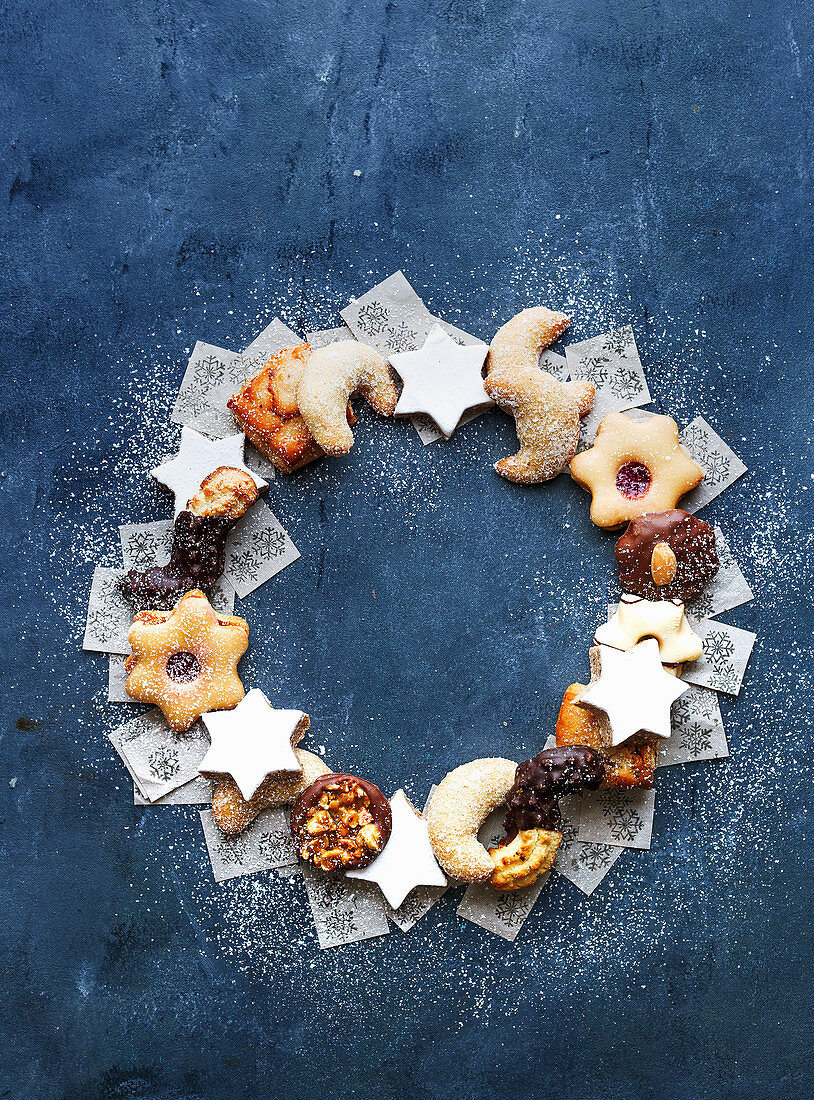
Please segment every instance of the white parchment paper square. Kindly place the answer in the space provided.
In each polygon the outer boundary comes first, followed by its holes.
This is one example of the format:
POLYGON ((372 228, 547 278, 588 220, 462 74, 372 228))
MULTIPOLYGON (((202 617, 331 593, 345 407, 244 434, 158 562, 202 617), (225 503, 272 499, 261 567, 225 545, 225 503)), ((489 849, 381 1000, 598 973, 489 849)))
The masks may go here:
POLYGON ((133 621, 133 613, 127 601, 116 586, 123 575, 123 570, 97 566, 94 571, 90 594, 82 649, 89 651, 122 654, 130 654, 127 636, 133 621))
POLYGON ((626 410, 648 404, 651 399, 631 325, 625 325, 604 334, 567 346, 565 352, 571 380, 593 381, 596 391, 593 409, 581 422, 579 449, 584 449, 593 443, 601 420, 610 412, 626 410))
POLYGON ((125 570, 136 569, 146 569, 156 565, 164 565, 169 561, 175 524, 169 519, 146 523, 119 525, 119 533, 125 570))
POLYGON ((573 797, 559 800, 562 818, 562 840, 552 869, 567 879, 586 895, 592 894, 624 850, 622 846, 603 843, 590 843, 579 840, 579 824, 581 813, 581 799, 573 797))
POLYGON ((316 929, 320 948, 325 949, 390 933, 383 900, 374 884, 326 875, 307 865, 303 865, 302 870, 304 882, 316 929))
POLYGON ((237 836, 228 836, 219 829, 210 810, 201 810, 200 815, 214 878, 218 882, 259 872, 294 865, 297 859, 296 848, 290 832, 286 811, 281 807, 264 810, 237 836))
POLYGON ((198 776, 198 767, 209 746, 209 740, 201 723, 197 723, 185 734, 177 735, 170 729, 160 712, 155 710, 135 717, 116 729, 108 733, 108 737, 124 763, 143 798, 150 804, 198 776))
POLYGON ((736 561, 729 545, 720 527, 715 526, 715 530, 717 551, 720 563, 718 572, 713 580, 701 594, 686 606, 686 613, 697 620, 713 617, 741 605, 753 599, 753 592, 736 561))
POLYGON ((691 684, 687 690, 673 705, 671 712, 671 737, 660 742, 657 763, 657 767, 661 767, 692 762, 728 758, 729 752, 717 695, 714 691, 691 684))
POLYGON ((702 638, 703 653, 699 659, 684 666, 681 678, 688 682, 736 696, 741 689, 746 669, 756 638, 754 633, 711 619, 706 619, 699 622, 691 620, 692 627, 702 638))
POLYGON ((244 367, 241 354, 199 341, 195 345, 189 360, 170 419, 173 423, 187 425, 207 407, 206 395, 213 387, 225 383, 242 381, 244 367))
POLYGON ((196 777, 162 797, 157 799, 150 803, 142 797, 134 782, 133 789, 133 804, 142 806, 151 805, 155 806, 172 805, 209 805, 212 800, 212 783, 200 776, 196 777))
POLYGON ((224 576, 237 593, 238 597, 242 599, 300 557, 299 552, 273 512, 264 503, 260 502, 253 506, 238 523, 227 540, 224 576))
POLYGON ((584 793, 580 812, 578 836, 579 841, 642 849, 650 849, 655 799, 655 790, 610 788, 584 793))
POLYGON ((681 498, 680 508, 693 513, 702 508, 726 489, 747 471, 747 467, 704 418, 699 415, 679 433, 679 439, 695 460, 704 470, 704 479, 696 488, 681 498))
POLYGON ((123 654, 111 654, 109 658, 108 677, 108 701, 118 703, 135 703, 126 693, 125 686, 127 675, 125 664, 127 657, 123 654))
POLYGON ((343 324, 338 326, 326 329, 306 332, 304 339, 308 342, 312 349, 323 347, 336 342, 355 339, 354 334, 347 325, 343 324))

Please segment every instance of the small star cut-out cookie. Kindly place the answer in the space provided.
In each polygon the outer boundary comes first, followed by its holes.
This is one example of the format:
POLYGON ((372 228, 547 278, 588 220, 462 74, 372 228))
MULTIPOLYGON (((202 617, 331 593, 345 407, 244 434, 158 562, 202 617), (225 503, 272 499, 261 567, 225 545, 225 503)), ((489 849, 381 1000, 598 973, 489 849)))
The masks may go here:
POLYGON ((235 616, 218 616, 201 590, 193 590, 185 595, 172 611, 145 611, 137 614, 127 637, 132 651, 125 664, 127 673, 126 690, 131 699, 159 706, 172 730, 185 731, 206 711, 233 708, 243 698, 244 690, 237 673, 237 664, 248 647, 249 627, 244 620, 235 616))
POLYGON ((607 716, 611 731, 612 746, 617 746, 638 733, 650 733, 661 738, 669 738, 671 731, 670 707, 690 686, 669 674, 662 666, 657 639, 648 638, 627 651, 621 651, 605 645, 600 646, 601 669, 599 678, 590 684, 575 700, 580 705, 597 709, 607 716))
POLYGON ((485 344, 462 346, 452 339, 439 324, 431 329, 423 346, 417 350, 390 354, 390 361, 405 384, 395 410, 396 417, 423 413, 430 417, 444 436, 450 438, 465 412, 495 403, 485 390, 481 371, 489 347, 485 344))
POLYGON ((610 413, 602 420, 593 446, 574 457, 570 464, 571 477, 592 494, 590 517, 601 528, 613 528, 645 514, 673 509, 682 496, 701 482, 705 472, 690 457, 679 441, 677 424, 671 417, 658 415, 640 423, 620 413, 610 413))
POLYGON ((232 467, 250 475, 259 492, 266 488, 268 483, 255 474, 244 463, 245 435, 240 433, 213 441, 185 425, 182 430, 180 449, 176 455, 151 471, 151 475, 175 495, 175 517, 187 507, 187 502, 197 493, 202 482, 214 471, 222 467, 232 467))
POLYGON ((682 664, 696 659, 702 655, 702 639, 693 631, 685 615, 683 603, 677 600, 649 601, 630 594, 623 594, 614 616, 596 630, 595 639, 596 643, 622 650, 628 650, 645 638, 651 637, 657 640, 662 664, 682 664))
POLYGON ((254 796, 267 777, 286 773, 290 776, 302 772, 302 767, 293 749, 310 725, 309 715, 297 710, 273 708, 264 693, 258 689, 251 689, 234 710, 223 712, 216 711, 205 714, 202 719, 211 739, 211 745, 199 767, 200 774, 209 779, 220 779, 230 774, 237 784, 246 802, 254 796))

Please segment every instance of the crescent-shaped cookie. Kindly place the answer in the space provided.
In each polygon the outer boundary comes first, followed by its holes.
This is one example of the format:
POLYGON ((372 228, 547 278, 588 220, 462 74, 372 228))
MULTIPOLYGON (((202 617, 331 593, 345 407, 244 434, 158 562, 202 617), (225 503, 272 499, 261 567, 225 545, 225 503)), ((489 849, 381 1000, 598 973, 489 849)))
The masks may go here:
POLYGON ((514 417, 521 449, 515 454, 501 460, 494 466, 497 472, 508 479, 521 484, 534 484, 550 480, 564 470, 576 452, 579 436, 579 420, 593 408, 594 386, 586 382, 561 383, 538 366, 540 352, 562 334, 570 323, 570 318, 542 307, 534 307, 517 314, 498 331, 490 346, 485 389, 500 407, 514 417))
POLYGON ((386 362, 373 348, 353 340, 336 342, 314 350, 307 362, 297 388, 297 401, 300 412, 314 440, 329 455, 348 454, 353 444, 353 434, 347 420, 347 405, 350 397, 359 392, 376 412, 391 417, 398 401, 398 394, 386 362))
POLYGON ((236 835, 243 831, 258 815, 262 810, 293 803, 314 781, 332 772, 321 758, 307 751, 294 748, 294 752, 303 771, 296 775, 286 775, 267 779, 249 801, 244 800, 235 781, 229 776, 218 783, 213 793, 212 810, 214 820, 220 829, 228 835, 236 835))
POLYGON ((500 758, 486 758, 469 762, 448 773, 433 793, 426 814, 430 842, 437 860, 450 876, 464 882, 477 882, 489 880, 496 868, 493 858, 477 838, 478 831, 489 814, 503 803, 514 782, 517 765, 511 760, 500 758))

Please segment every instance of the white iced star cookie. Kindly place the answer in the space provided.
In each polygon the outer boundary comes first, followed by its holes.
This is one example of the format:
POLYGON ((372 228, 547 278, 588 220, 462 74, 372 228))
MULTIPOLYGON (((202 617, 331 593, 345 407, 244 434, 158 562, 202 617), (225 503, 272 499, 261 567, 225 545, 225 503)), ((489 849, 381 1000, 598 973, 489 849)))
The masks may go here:
POLYGON ((310 722, 309 716, 300 711, 273 708, 263 692, 252 688, 234 710, 209 712, 201 716, 212 742, 199 767, 200 775, 210 779, 219 779, 226 775, 232 775, 246 801, 252 798, 266 778, 273 775, 300 774, 302 768, 293 748, 301 739, 310 722))
POLYGON ((213 441, 185 425, 182 429, 180 449, 175 455, 151 471, 151 475, 175 495, 175 517, 186 508, 188 500, 197 493, 202 481, 215 470, 221 467, 232 467, 248 473, 253 479, 259 491, 267 488, 267 483, 244 465, 244 453, 245 435, 240 433, 213 441))
POLYGON ((631 594, 623 594, 615 614, 595 632, 595 643, 627 651, 646 637, 657 638, 661 661, 665 664, 679 664, 695 660, 702 655, 702 639, 695 634, 685 616, 683 603, 678 600, 650 601, 631 594))
POLYGON ((488 348, 486 344, 462 346, 452 339, 439 324, 431 329, 423 347, 414 351, 389 354, 390 361, 405 384, 393 415, 425 414, 431 418, 445 437, 451 436, 466 411, 495 403, 485 390, 481 372, 488 348))
POLYGON ((400 907, 410 892, 419 885, 432 886, 447 886, 447 880, 435 858, 430 843, 425 819, 414 808, 401 788, 389 799, 392 815, 392 830, 389 840, 382 851, 371 864, 361 869, 347 871, 347 877, 376 883, 390 906, 395 910, 400 907))
POLYGON ((625 652, 603 644, 599 646, 601 665, 600 676, 576 697, 575 703, 602 711, 607 717, 611 732, 611 745, 617 746, 640 732, 646 732, 662 738, 669 738, 671 731, 670 709, 673 702, 688 689, 688 685, 671 675, 662 667, 658 640, 649 637, 625 652))

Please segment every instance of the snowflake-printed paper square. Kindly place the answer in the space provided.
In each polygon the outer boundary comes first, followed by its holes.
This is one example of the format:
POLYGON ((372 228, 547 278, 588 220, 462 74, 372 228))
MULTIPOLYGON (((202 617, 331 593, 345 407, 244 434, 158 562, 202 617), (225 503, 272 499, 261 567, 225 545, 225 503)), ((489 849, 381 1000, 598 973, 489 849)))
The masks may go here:
POLYGON ((123 575, 123 570, 97 566, 94 571, 90 594, 82 649, 87 651, 123 654, 130 654, 127 636, 133 621, 132 609, 118 588, 118 583, 123 575))
POLYGON ((127 675, 125 664, 127 657, 123 654, 110 654, 108 672, 108 702, 119 703, 135 703, 126 693, 125 686, 127 675))
POLYGON ((200 776, 196 777, 165 795, 150 802, 143 798, 134 782, 133 787, 133 804, 139 806, 190 805, 210 805, 212 800, 212 782, 200 776))
POLYGON ((592 445, 600 422, 609 412, 626 410, 648 404, 651 399, 631 325, 625 325, 596 337, 566 346, 565 352, 571 380, 592 381, 596 389, 593 410, 581 421, 580 450, 592 445))
POLYGON ((327 876, 307 865, 303 865, 303 879, 314 920, 320 948, 325 949, 389 933, 389 927, 385 913, 385 905, 376 887, 370 883, 327 876))
POLYGON ((189 360, 170 419, 175 424, 188 425, 193 418, 203 412, 207 405, 206 394, 215 387, 231 380, 236 374, 240 374, 241 354, 199 341, 195 345, 189 360))
POLYGON ((273 869, 294 866, 297 862, 296 848, 288 826, 286 811, 280 807, 262 811, 246 829, 235 837, 228 836, 220 830, 214 820, 211 810, 203 810, 200 815, 215 882, 273 869))
POLYGON ((224 575, 241 599, 301 556, 277 518, 265 504, 261 502, 252 507, 237 525, 227 541, 224 575))
POLYGON ((572 796, 561 800, 562 826, 562 838, 553 869, 571 882, 586 895, 592 894, 624 850, 621 846, 602 843, 589 843, 578 840, 582 800, 580 796, 572 796))
POLYGON ((701 636, 703 651, 699 659, 685 665, 681 678, 693 684, 734 695, 739 693, 756 636, 753 632, 734 627, 716 620, 706 619, 698 623, 692 621, 693 629, 701 636))
POLYGON ((731 485, 747 471, 746 465, 713 429, 703 417, 698 416, 680 432, 679 438, 681 442, 704 470, 704 479, 697 487, 683 497, 680 503, 681 508, 692 513, 697 512, 731 485))
POLYGON ((726 758, 729 752, 717 695, 714 691, 691 684, 687 690, 673 705, 671 713, 672 736, 660 744, 657 765, 661 767, 685 763, 726 758))
POLYGON ((561 382, 567 381, 569 377, 569 372, 568 363, 566 357, 548 350, 544 350, 539 358, 539 367, 554 377, 561 382))
POLYGON ((177 735, 168 727, 159 711, 152 711, 136 717, 109 733, 108 737, 123 761, 144 800, 150 804, 198 776, 198 767, 208 748, 209 741, 201 724, 197 723, 185 735, 177 735))
POLYGON ((688 615, 697 620, 713 617, 751 600, 754 596, 751 589, 735 559, 730 547, 720 527, 715 527, 716 547, 720 563, 719 570, 712 582, 697 598, 687 605, 686 610, 688 615))
POLYGON ((578 838, 582 842, 645 849, 650 847, 655 799, 654 790, 615 788, 585 794, 582 801, 578 838))
POLYGON ((312 349, 323 347, 336 342, 354 339, 354 335, 347 325, 344 324, 327 329, 310 331, 306 332, 304 339, 311 345, 312 349))
POLYGON ((172 520, 162 520, 154 522, 139 524, 127 524, 118 526, 125 569, 145 569, 166 564, 169 560, 173 537, 174 525, 172 520))

